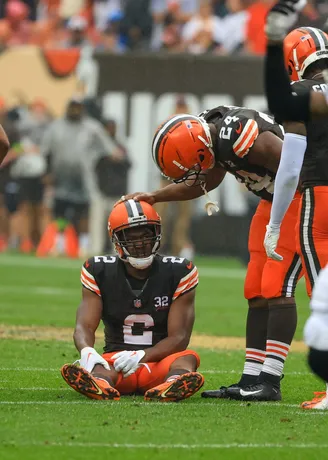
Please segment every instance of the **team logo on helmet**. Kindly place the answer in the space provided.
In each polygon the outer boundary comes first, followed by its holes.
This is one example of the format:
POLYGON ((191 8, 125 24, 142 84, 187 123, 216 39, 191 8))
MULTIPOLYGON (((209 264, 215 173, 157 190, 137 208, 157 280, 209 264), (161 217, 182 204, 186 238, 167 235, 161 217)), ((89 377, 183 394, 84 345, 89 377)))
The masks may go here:
POLYGON ((302 27, 292 31, 284 40, 284 44, 285 64, 290 76, 293 81, 297 81, 302 79, 307 67, 313 63, 321 59, 328 58, 328 36, 326 33, 319 29, 311 27, 302 27))

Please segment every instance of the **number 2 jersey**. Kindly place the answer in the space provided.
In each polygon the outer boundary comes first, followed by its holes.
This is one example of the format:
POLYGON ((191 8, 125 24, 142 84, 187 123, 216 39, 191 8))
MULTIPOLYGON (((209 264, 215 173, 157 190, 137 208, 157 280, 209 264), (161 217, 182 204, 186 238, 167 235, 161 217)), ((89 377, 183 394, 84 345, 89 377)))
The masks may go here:
MULTIPOLYGON (((306 124, 307 134, 307 147, 304 158, 301 174, 301 184, 303 188, 319 185, 328 185, 328 117, 323 118, 318 118, 311 120, 306 124)), ((327 85, 323 83, 323 80, 311 80, 302 80, 292 83, 292 89, 294 94, 301 94, 309 90, 317 92, 326 91, 327 85)))
POLYGON ((213 123, 217 129, 218 135, 213 147, 215 155, 216 163, 224 169, 235 176, 238 181, 245 184, 248 190, 268 201, 272 201, 273 197, 275 173, 262 166, 258 166, 250 163, 248 159, 248 154, 253 145, 260 134, 266 131, 271 132, 282 140, 284 136, 283 128, 271 117, 255 110, 245 108, 226 106, 220 106, 210 110, 206 111, 200 114, 205 119, 207 123, 213 123))
POLYGON ((105 328, 105 352, 145 349, 155 345, 160 341, 167 337, 167 325, 170 308, 173 301, 195 288, 198 283, 198 270, 188 259, 156 255, 147 280, 137 280, 129 276, 125 269, 125 264, 119 257, 111 256, 99 256, 88 259, 81 268, 81 282, 84 287, 101 297, 103 306, 102 318, 105 328))

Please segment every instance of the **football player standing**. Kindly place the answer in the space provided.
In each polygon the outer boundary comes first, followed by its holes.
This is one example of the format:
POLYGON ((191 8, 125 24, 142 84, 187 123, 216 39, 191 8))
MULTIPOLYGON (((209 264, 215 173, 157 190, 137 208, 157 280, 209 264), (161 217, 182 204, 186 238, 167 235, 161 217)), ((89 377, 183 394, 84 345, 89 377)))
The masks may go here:
MULTIPOLYGON (((301 0, 280 0, 269 13, 266 26, 268 42, 265 70, 265 81, 269 107, 276 117, 283 121, 286 131, 281 160, 276 179, 276 186, 271 215, 264 243, 268 256, 276 260, 282 259, 277 246, 282 230, 280 226, 300 179, 302 190, 302 198, 297 228, 297 244, 304 266, 308 294, 312 297, 311 303, 312 313, 305 327, 305 341, 310 346, 309 363, 315 373, 328 382, 328 297, 327 293, 328 277, 328 269, 320 270, 328 264, 328 228, 326 220, 328 205, 328 124, 327 85, 323 82, 328 72, 328 35, 321 30, 310 27, 302 27, 294 30, 285 37, 297 18, 297 12, 303 8, 306 2, 301 0), (278 92, 279 87, 279 102, 276 99, 278 92)), ((302 404, 303 409, 328 409, 328 400, 326 392, 321 392, 311 401, 307 401, 302 404)))

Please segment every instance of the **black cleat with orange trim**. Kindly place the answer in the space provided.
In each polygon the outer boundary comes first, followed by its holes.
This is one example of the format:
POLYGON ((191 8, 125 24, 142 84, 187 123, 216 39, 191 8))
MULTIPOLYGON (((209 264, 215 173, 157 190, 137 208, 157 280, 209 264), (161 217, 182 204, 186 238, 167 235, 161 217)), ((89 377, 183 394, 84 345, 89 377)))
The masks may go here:
POLYGON ((70 386, 76 391, 86 396, 91 399, 102 400, 120 400, 120 393, 104 379, 95 377, 83 368, 73 364, 66 364, 61 369, 61 374, 65 381, 70 386))
POLYGON ((195 372, 191 372, 189 373, 183 374, 171 381, 167 381, 155 387, 150 389, 145 393, 144 398, 147 402, 148 401, 176 402, 190 397, 194 394, 203 386, 204 382, 204 378, 201 373, 195 372))

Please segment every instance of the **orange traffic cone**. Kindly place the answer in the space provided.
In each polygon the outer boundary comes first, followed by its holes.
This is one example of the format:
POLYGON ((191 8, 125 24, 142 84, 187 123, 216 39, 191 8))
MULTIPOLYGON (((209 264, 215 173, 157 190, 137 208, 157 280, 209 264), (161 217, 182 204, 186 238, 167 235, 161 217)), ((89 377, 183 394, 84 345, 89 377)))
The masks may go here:
POLYGON ((47 226, 42 236, 36 252, 37 257, 45 257, 51 255, 56 256, 61 255, 65 255, 71 258, 78 258, 78 237, 73 225, 67 224, 63 227, 63 222, 54 221, 47 226), (61 247, 60 241, 64 241, 63 247, 61 247))

